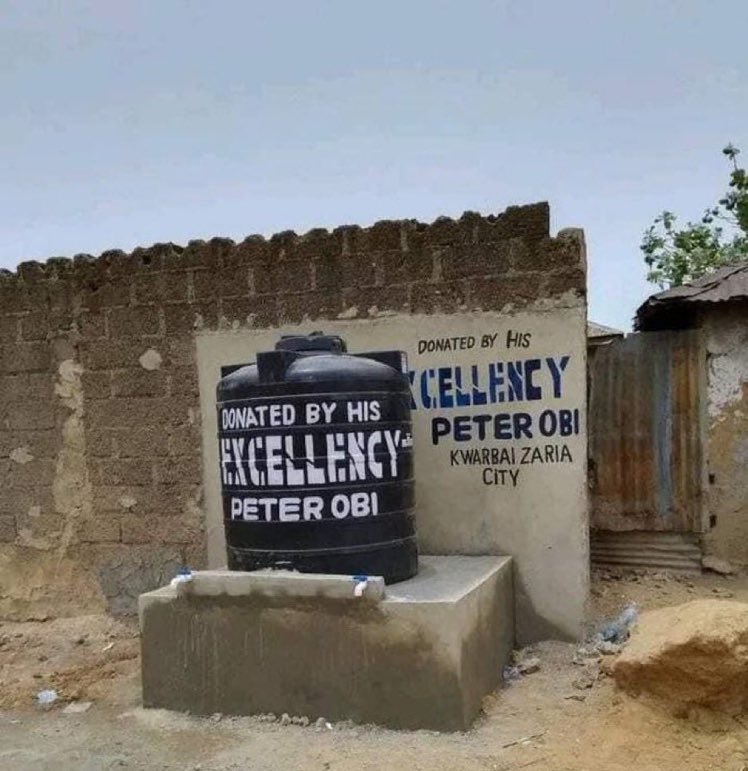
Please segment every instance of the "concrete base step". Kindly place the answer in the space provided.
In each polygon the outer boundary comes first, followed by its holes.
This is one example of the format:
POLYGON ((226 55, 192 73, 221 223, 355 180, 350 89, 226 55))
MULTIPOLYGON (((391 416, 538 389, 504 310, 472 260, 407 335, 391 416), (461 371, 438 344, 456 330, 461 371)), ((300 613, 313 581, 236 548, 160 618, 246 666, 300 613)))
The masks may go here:
POLYGON ((374 578, 358 596, 351 576, 258 572, 196 571, 191 582, 171 585, 140 596, 143 705, 207 716, 216 713, 239 715, 273 713, 369 723, 411 730, 466 731, 479 713, 483 698, 500 684, 502 667, 509 661, 515 638, 512 558, 506 557, 438 556, 421 555, 416 577, 387 586, 374 578))

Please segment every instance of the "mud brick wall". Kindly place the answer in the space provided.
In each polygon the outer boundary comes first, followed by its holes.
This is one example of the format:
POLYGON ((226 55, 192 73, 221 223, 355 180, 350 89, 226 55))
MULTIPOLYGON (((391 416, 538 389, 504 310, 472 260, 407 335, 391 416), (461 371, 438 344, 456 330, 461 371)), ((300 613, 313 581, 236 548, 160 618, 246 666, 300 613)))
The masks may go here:
POLYGON ((300 321, 375 316, 386 312, 439 313, 470 309, 498 310, 536 303, 584 304, 586 273, 582 232, 573 229, 550 238, 548 204, 513 207, 496 217, 465 213, 459 220, 441 218, 430 224, 382 221, 366 229, 355 227, 251 237, 239 243, 223 238, 191 242, 185 247, 164 243, 126 253, 119 251, 24 263, 14 272, 0 275, 0 616, 56 615, 87 610, 132 611, 137 594, 166 581, 183 562, 200 567, 206 556, 201 486, 203 460, 194 337, 197 330, 280 326, 300 321))

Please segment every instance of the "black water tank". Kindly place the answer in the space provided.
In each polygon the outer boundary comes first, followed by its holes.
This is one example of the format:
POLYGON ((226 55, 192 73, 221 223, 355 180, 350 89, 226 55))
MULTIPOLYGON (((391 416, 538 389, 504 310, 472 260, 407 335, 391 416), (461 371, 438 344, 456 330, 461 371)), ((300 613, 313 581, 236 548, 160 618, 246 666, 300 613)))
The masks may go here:
POLYGON ((348 355, 342 337, 315 334, 281 338, 273 352, 259 353, 256 364, 223 368, 217 392, 221 484, 229 569, 252 570, 274 566, 305 572, 380 575, 389 583, 409 578, 418 571, 414 518, 413 442, 410 408, 411 400, 405 353, 395 351, 348 355))

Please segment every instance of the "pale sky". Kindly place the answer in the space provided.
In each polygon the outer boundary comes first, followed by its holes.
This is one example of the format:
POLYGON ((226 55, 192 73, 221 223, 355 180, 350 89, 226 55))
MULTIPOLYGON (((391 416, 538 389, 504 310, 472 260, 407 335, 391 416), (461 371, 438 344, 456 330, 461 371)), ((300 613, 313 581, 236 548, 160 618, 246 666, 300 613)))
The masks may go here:
POLYGON ((694 219, 724 191, 728 170, 719 150, 730 140, 748 152, 748 4, 745 0, 618 0, 513 0, 382 0, 372 3, 343 0, 203 0, 0 0, 0 236, 0 267, 13 268, 19 261, 171 241, 295 230, 409 217, 429 221, 440 215, 459 216, 465 209, 494 214, 509 205, 549 200, 553 230, 580 225, 587 234, 591 319, 627 329, 636 307, 651 291, 638 247, 645 227, 663 207, 694 219))

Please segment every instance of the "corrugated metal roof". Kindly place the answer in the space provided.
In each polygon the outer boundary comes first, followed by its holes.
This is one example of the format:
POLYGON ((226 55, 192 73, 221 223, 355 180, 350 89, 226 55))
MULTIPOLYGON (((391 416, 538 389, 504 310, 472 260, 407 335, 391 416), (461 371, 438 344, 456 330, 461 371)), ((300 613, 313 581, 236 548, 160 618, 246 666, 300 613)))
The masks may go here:
POLYGON ((587 338, 613 337, 622 337, 626 334, 621 330, 613 328, 590 321, 587 325, 587 338))
POLYGON ((723 267, 709 274, 682 286, 663 291, 648 298, 636 312, 636 329, 649 329, 658 324, 659 317, 670 314, 680 306, 685 310, 685 304, 705 304, 748 300, 748 261, 723 267))

